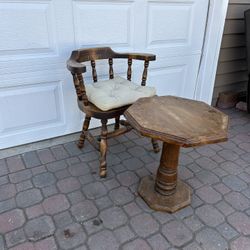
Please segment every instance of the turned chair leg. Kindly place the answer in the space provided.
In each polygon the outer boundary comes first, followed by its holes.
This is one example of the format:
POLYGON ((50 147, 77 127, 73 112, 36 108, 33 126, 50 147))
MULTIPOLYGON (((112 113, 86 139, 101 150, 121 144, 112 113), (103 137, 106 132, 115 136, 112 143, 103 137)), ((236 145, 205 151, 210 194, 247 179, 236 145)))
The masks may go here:
POLYGON ((115 118, 115 124, 114 129, 117 130, 120 128, 120 116, 119 116, 115 118))
POLYGON ((107 154, 107 132, 108 134, 107 125, 107 119, 102 119, 101 121, 102 125, 101 132, 100 151, 100 170, 99 174, 101 178, 106 177, 107 171, 106 152, 107 154))
POLYGON ((160 152, 160 148, 157 141, 158 140, 152 139, 151 140, 154 152, 156 153, 160 152))
POLYGON ((86 115, 83 125, 82 131, 80 137, 78 144, 79 149, 80 148, 83 148, 86 135, 85 137, 85 133, 88 129, 90 123, 91 117, 86 115))

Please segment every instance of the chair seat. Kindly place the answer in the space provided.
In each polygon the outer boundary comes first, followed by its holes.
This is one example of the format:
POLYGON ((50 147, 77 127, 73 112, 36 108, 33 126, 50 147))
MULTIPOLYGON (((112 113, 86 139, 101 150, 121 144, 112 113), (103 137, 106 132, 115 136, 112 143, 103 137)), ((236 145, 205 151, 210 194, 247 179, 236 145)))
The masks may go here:
POLYGON ((91 84, 85 84, 86 89, 86 93, 89 101, 101 110, 106 111, 118 108, 124 106, 132 104, 140 98, 146 97, 150 97, 156 95, 156 91, 154 87, 151 87, 138 85, 119 76, 115 76, 114 79, 103 81, 99 81, 95 83, 91 84))

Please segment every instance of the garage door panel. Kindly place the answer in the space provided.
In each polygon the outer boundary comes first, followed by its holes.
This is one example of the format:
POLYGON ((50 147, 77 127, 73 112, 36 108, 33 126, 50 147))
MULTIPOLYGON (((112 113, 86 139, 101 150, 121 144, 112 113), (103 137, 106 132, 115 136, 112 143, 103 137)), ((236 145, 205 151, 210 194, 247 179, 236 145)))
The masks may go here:
POLYGON ((54 13, 52 1, 38 1, 40 2, 34 1, 23 2, 9 1, 10 2, 0 1, 0 12, 1 20, 5 20, 0 22, 1 37, 0 44, 0 59, 12 57, 16 59, 20 58, 24 59, 28 57, 36 57, 40 54, 45 55, 57 55, 57 46, 55 34, 55 21, 53 13, 54 13))
POLYGON ((75 30, 77 47, 109 46, 123 48, 133 48, 134 20, 134 7, 133 5, 134 1, 118 1, 116 2, 112 1, 73 1, 73 6, 74 28, 75 30))
POLYGON ((64 107, 62 93, 62 85, 61 81, 57 81, 53 82, 47 82, 36 84, 5 88, 6 89, 0 89, 0 115, 1 125, 0 130, 3 135, 9 135, 14 132, 14 133, 23 132, 26 130, 36 130, 42 127, 47 126, 53 126, 64 123, 64 107))
POLYGON ((207 0, 188 0, 184 1, 172 0, 155 1, 151 0, 148 4, 147 14, 148 18, 147 29, 147 50, 158 52, 161 57, 179 54, 178 55, 200 54, 202 47, 208 2, 207 0))
POLYGON ((152 85, 152 86, 156 87, 158 95, 172 95, 184 97, 189 98, 194 98, 194 90, 196 86, 196 76, 198 75, 192 73, 198 68, 199 62, 199 56, 188 56, 179 58, 178 57, 165 60, 159 60, 156 64, 151 67, 148 80, 148 85, 152 85))

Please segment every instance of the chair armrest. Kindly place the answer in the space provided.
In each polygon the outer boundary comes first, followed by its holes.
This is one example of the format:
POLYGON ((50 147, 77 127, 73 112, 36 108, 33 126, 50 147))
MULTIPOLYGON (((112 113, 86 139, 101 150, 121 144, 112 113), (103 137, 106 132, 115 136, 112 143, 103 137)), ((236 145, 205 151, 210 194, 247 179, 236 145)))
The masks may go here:
POLYGON ((156 60, 156 55, 148 53, 115 53, 115 57, 118 58, 125 58, 139 60, 153 61, 156 60))
POLYGON ((71 70, 71 73, 82 73, 86 72, 86 66, 74 60, 70 59, 67 62, 67 67, 70 72, 71 70))

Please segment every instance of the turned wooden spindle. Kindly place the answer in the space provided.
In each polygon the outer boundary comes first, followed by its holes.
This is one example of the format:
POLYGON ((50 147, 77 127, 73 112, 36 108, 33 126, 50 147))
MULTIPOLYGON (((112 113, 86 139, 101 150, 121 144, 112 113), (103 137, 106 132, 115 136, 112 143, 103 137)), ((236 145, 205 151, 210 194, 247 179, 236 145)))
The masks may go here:
POLYGON ((81 102, 82 100, 84 104, 86 107, 88 104, 88 99, 86 93, 83 77, 81 73, 76 74, 72 73, 73 79, 74 84, 78 98, 81 102))
POLYGON ((100 150, 100 167, 99 174, 101 178, 106 177, 106 175, 107 169, 106 171, 107 165, 106 159, 107 147, 107 137, 108 133, 107 126, 107 119, 102 119, 101 122, 102 123, 101 132, 100 150))
POLYGON ((86 131, 88 130, 91 118, 91 117, 86 115, 85 118, 82 130, 78 144, 79 149, 80 148, 83 148, 86 136, 86 131))
POLYGON ((120 116, 116 117, 115 118, 115 124, 114 129, 117 130, 120 128, 120 116))
POLYGON ((109 78, 112 79, 114 78, 113 63, 113 59, 111 58, 109 58, 109 78))
POLYGON ((96 82, 97 82, 97 75, 96 68, 96 64, 94 60, 91 60, 92 72, 93 81, 96 82))
POLYGON ((147 60, 145 60, 144 65, 144 71, 143 72, 141 85, 144 86, 146 85, 147 76, 148 72, 149 61, 147 60))
POLYGON ((127 76, 127 80, 131 81, 132 69, 132 59, 128 59, 128 65, 127 76))

